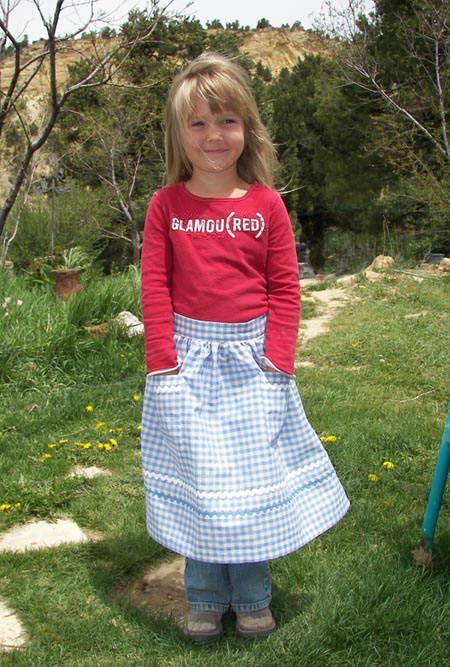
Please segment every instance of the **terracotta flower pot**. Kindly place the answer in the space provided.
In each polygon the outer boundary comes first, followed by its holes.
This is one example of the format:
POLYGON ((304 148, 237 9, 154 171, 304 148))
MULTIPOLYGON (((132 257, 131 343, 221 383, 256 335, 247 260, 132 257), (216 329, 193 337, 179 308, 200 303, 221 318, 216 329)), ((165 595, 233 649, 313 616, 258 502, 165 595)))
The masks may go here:
POLYGON ((56 269, 51 271, 55 281, 57 297, 62 300, 66 300, 74 293, 76 294, 84 286, 77 282, 80 271, 79 267, 70 269, 56 269))

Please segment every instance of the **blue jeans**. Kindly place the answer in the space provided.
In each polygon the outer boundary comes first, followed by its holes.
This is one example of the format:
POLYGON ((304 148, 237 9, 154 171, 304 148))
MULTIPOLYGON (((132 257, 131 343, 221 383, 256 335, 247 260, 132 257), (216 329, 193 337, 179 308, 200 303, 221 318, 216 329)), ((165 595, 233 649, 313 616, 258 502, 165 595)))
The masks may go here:
POLYGON ((268 561, 253 563, 225 564, 201 562, 186 557, 185 574, 185 588, 187 601, 190 608, 196 610, 204 610, 226 612, 230 606, 237 612, 247 612, 262 609, 269 605, 271 598, 271 582, 269 565, 268 561))

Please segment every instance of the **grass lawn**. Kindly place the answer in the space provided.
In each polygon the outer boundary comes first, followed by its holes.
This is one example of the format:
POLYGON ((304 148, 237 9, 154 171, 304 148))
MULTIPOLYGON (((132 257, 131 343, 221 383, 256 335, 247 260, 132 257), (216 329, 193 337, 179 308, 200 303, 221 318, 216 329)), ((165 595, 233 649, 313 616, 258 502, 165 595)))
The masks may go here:
POLYGON ((450 366, 450 279, 427 278, 423 283, 393 273, 372 284, 362 278, 354 289, 356 300, 341 311, 326 334, 299 350, 299 359, 313 362, 312 367, 298 369, 297 381, 308 417, 320 436, 336 436, 324 443, 353 504, 349 513, 338 526, 297 553, 273 562, 273 610, 280 629, 265 642, 247 643, 234 637, 233 623, 227 622, 224 640, 209 649, 191 646, 174 624, 157 614, 151 615, 114 599, 117 588, 168 554, 148 538, 145 527, 144 496, 138 444, 140 415, 145 375, 142 338, 128 339, 111 321, 120 310, 140 311, 136 275, 89 281, 73 303, 58 305, 50 294, 19 279, 0 275, 0 300, 12 298, 0 315, 0 507, 0 532, 33 518, 71 517, 84 529, 102 533, 99 541, 20 554, 0 553, 0 594, 18 614, 32 641, 28 648, 0 655, 1 667, 107 667, 224 667, 234 663, 247 667, 271 666, 320 667, 443 667, 449 664, 450 614, 450 498, 447 492, 438 522, 433 572, 415 566, 411 551, 417 547, 428 494, 448 409, 450 366), (65 477, 75 465, 98 465, 113 474, 91 480, 65 477), (106 338, 92 338, 83 327, 107 321, 111 332, 106 338))

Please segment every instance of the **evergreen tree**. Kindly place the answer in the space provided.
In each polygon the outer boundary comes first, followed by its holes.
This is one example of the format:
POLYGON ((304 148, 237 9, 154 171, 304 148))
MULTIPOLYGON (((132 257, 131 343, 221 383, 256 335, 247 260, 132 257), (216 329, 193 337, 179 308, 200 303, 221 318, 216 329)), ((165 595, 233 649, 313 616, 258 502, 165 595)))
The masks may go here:
MULTIPOLYGON (((207 46, 207 33, 198 21, 186 19, 169 19, 161 21, 149 39, 142 42, 124 66, 123 77, 127 84, 124 88, 116 87, 112 93, 93 89, 76 93, 64 113, 58 134, 54 136, 53 148, 65 152, 64 163, 78 181, 93 188, 103 203, 109 206, 110 214, 103 227, 105 237, 111 239, 106 255, 119 251, 121 258, 125 247, 128 259, 136 263, 139 259, 140 242, 146 208, 152 192, 164 184, 164 108, 169 86, 180 66, 200 54, 207 46)), ((120 31, 128 40, 147 33, 149 25, 153 25, 154 17, 143 11, 133 11, 120 31)), ((81 61, 71 67, 71 76, 78 76, 83 68, 89 68, 89 62, 81 61)))
POLYGON ((358 88, 363 96, 379 107, 372 117, 374 125, 372 148, 388 164, 393 177, 385 185, 380 206, 388 223, 417 239, 422 239, 422 246, 439 248, 446 253, 450 248, 450 135, 449 120, 450 96, 450 4, 441 0, 376 0, 374 11, 366 17, 362 0, 351 0, 344 11, 332 10, 327 31, 335 39, 335 55, 346 85, 358 88))
POLYGON ((216 29, 223 30, 224 28, 220 20, 218 19, 214 19, 210 21, 206 21, 206 25, 207 29, 216 29))
POLYGON ((367 214, 379 192, 384 171, 383 165, 376 165, 376 156, 370 155, 364 150, 371 137, 370 106, 361 113, 360 102, 353 89, 338 87, 336 68, 331 61, 315 56, 307 56, 304 61, 299 61, 291 72, 284 69, 277 80, 272 84, 270 94, 273 101, 273 134, 279 153, 278 188, 287 192, 283 195, 292 220, 298 220, 302 231, 302 240, 309 242, 311 249, 311 260, 316 269, 324 264, 324 243, 326 230, 331 227, 359 230, 366 228, 373 216, 367 214))

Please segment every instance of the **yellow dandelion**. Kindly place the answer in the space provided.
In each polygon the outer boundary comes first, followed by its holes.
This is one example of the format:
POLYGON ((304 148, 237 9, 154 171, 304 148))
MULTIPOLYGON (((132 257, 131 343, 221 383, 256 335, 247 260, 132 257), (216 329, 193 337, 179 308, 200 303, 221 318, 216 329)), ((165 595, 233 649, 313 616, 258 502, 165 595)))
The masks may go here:
POLYGON ((15 507, 16 509, 20 509, 21 507, 21 503, 19 502, 17 503, 15 503, 15 507))
POLYGON ((106 426, 106 422, 102 421, 100 421, 95 425, 95 429, 97 429, 97 430, 106 426))
POLYGON ((337 440, 336 436, 332 435, 328 435, 330 436, 324 436, 320 437, 320 440, 324 443, 329 442, 333 442, 337 440))
POLYGON ((376 482, 380 479, 379 478, 376 474, 369 474, 368 477, 369 481, 376 482))
POLYGON ((52 443, 48 445, 48 448, 50 449, 54 449, 58 446, 57 445, 56 443, 52 443))
POLYGON ((118 427, 114 430, 118 433, 124 432, 123 431, 123 427, 118 427))
POLYGON ((118 446, 118 443, 116 439, 112 438, 111 437, 109 441, 112 445, 117 446, 118 446))
POLYGON ((82 443, 82 447, 85 449, 87 449, 91 448, 92 444, 89 442, 85 442, 87 443, 82 443))
POLYGON ((97 445, 99 449, 104 449, 104 444, 102 443, 98 443, 98 445, 97 445))
POLYGON ((112 446, 109 444, 105 444, 104 447, 104 449, 108 451, 112 450, 112 446))
POLYGON ((356 342, 352 343, 352 346, 355 347, 359 347, 360 345, 360 343, 359 342, 356 342))
POLYGON ((141 431, 142 429, 142 425, 140 424, 138 425, 136 426, 138 427, 136 427, 138 431, 141 431))
POLYGON ((133 399, 134 401, 138 401, 140 400, 140 396, 136 394, 133 395, 133 399))
POLYGON ((46 453, 42 455, 40 459, 41 462, 45 462, 47 459, 51 458, 51 454, 46 453))
POLYGON ((93 407, 92 405, 87 405, 85 408, 86 411, 88 412, 92 412, 94 408, 93 407))
POLYGON ((383 464, 383 467, 390 470, 394 469, 394 463, 393 463, 389 461, 385 461, 383 464))
POLYGON ((0 506, 0 511, 5 511, 10 509, 12 505, 5 503, 1 505, 0 506))
POLYGON ((122 353, 120 354, 120 358, 125 359, 126 357, 126 355, 122 353))
POLYGON ((66 439, 60 439, 59 442, 61 444, 65 444, 69 441, 66 439))

